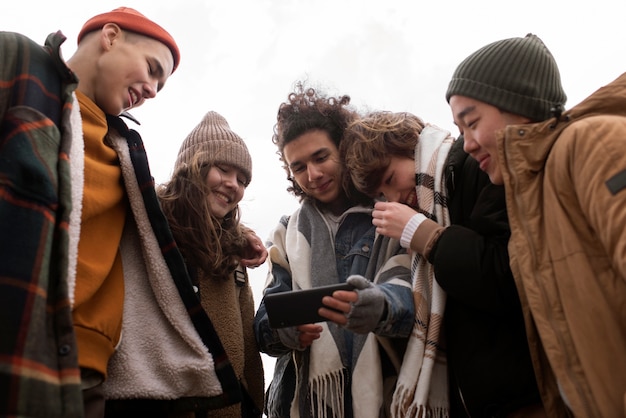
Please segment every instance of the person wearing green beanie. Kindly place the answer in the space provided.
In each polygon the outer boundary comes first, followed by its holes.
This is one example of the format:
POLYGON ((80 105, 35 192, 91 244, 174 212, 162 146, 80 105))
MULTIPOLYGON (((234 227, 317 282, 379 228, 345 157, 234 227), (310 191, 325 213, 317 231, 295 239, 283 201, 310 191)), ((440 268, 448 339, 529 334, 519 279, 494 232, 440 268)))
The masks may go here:
POLYGON ((626 240, 626 73, 569 110, 565 109, 566 96, 562 88, 559 70, 553 55, 537 35, 529 34, 525 37, 500 40, 484 46, 467 57, 455 70, 446 94, 454 120, 465 140, 464 148, 488 175, 492 183, 504 185, 511 235, 509 242, 510 262, 524 314, 529 345, 545 410, 548 416, 615 417, 626 414, 626 240))

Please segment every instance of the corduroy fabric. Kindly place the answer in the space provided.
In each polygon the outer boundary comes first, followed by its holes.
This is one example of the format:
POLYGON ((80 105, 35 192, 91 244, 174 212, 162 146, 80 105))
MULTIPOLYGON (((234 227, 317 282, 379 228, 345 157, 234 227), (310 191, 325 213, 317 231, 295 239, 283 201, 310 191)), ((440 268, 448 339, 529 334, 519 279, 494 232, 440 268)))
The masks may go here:
POLYGON ((198 158, 200 162, 215 164, 224 163, 235 167, 241 170, 247 178, 247 183, 251 181, 252 161, 248 149, 241 137, 231 130, 225 118, 216 112, 209 111, 187 137, 181 146, 174 168, 174 173, 186 164, 190 164, 194 159, 198 158))
POLYGON ((562 110, 567 98, 562 86, 558 67, 552 55, 540 38, 533 34, 529 34, 522 38, 510 38, 494 42, 479 49, 466 58, 456 69, 449 84, 446 96, 448 103, 452 95, 466 96, 494 106, 504 111, 527 117, 534 121, 541 121, 551 118, 553 108, 562 110))
POLYGON ((108 23, 114 23, 118 25, 123 29, 153 38, 163 43, 169 48, 173 55, 174 63, 172 73, 176 70, 180 61, 180 54, 179 49, 174 39, 166 30, 137 11, 128 7, 119 7, 110 12, 97 15, 88 20, 83 26, 78 35, 77 43, 80 43, 83 37, 90 32, 101 28, 108 23))

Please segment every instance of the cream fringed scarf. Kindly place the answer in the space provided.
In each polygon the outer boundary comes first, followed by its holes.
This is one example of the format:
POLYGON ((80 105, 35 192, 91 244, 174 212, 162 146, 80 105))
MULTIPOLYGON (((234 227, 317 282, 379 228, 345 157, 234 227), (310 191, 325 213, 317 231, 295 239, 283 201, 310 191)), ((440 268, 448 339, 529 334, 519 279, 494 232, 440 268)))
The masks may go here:
MULTIPOLYGON (((294 356, 298 378, 291 410, 291 417, 341 418, 347 416, 370 418, 378 418, 382 402, 382 376, 380 370, 380 357, 376 336, 371 333, 366 335, 352 334, 352 347, 346 346, 346 330, 330 322, 319 323, 324 329, 319 338, 311 346, 309 350, 303 352, 295 351, 294 356), (347 395, 345 391, 350 391, 352 399, 351 411, 344 411, 344 403, 347 395), (343 365, 351 362, 344 357, 350 355, 352 366, 349 370, 343 365), (348 385, 347 375, 351 375, 352 385, 348 385)), ((293 289, 306 289, 339 282, 335 257, 335 244, 332 231, 325 216, 313 205, 306 200, 300 209, 291 216, 285 239, 286 258, 293 276, 293 289)), ((340 221, 351 213, 358 212, 371 213, 371 209, 353 207, 343 214, 340 221)))
MULTIPOLYGON (((421 255, 414 252, 411 271, 415 304, 415 324, 404 357, 392 403, 392 416, 400 418, 413 417, 449 417, 449 408, 447 370, 445 354, 442 350, 442 326, 445 303, 445 293, 434 279, 434 270, 432 265, 421 255)), ((421 133, 415 152, 416 178, 416 189, 419 211, 443 226, 450 225, 447 203, 444 172, 445 161, 454 140, 450 133, 428 124, 421 133)))

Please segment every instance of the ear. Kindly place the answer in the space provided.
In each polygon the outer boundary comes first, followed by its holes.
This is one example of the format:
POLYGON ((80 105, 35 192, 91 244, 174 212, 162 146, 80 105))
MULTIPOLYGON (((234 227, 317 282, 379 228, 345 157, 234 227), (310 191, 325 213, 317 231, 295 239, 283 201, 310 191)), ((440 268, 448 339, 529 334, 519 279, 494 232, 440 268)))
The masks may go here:
POLYGON ((110 50, 114 42, 122 37, 122 30, 117 24, 113 23, 106 23, 102 28, 100 34, 100 41, 102 48, 106 51, 110 50))

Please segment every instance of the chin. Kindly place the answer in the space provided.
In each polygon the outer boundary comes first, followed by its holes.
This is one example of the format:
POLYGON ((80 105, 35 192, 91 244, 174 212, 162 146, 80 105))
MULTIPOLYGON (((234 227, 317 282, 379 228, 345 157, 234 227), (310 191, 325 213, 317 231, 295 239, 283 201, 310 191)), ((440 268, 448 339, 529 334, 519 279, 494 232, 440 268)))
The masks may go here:
POLYGON ((502 176, 497 174, 492 174, 488 176, 492 184, 497 185, 502 185, 504 184, 502 176))

